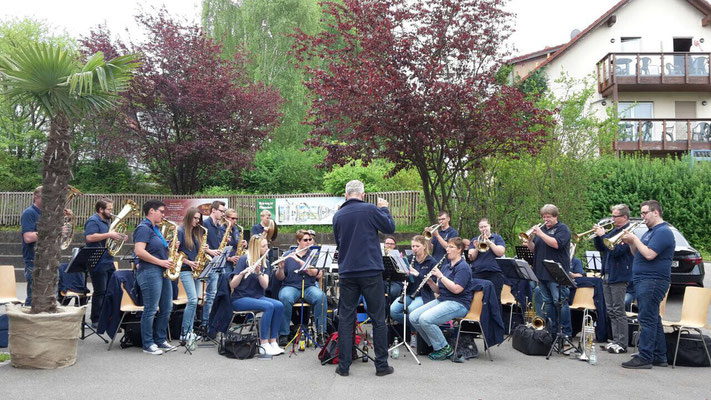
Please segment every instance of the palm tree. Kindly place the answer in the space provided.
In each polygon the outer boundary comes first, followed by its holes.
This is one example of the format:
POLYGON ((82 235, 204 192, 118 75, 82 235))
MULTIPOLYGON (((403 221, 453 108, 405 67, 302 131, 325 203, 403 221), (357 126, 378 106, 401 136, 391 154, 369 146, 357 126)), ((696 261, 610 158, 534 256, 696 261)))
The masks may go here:
POLYGON ((138 65, 136 55, 125 55, 105 62, 102 52, 94 53, 82 67, 77 53, 56 46, 43 43, 32 43, 17 49, 9 55, 0 55, 0 88, 13 104, 33 104, 50 118, 50 130, 43 159, 42 182, 42 211, 38 224, 38 236, 33 276, 31 313, 56 312, 61 229, 63 223, 64 205, 71 174, 72 153, 71 144, 71 127, 84 115, 106 110, 116 105, 119 93, 127 88, 133 72, 138 65))

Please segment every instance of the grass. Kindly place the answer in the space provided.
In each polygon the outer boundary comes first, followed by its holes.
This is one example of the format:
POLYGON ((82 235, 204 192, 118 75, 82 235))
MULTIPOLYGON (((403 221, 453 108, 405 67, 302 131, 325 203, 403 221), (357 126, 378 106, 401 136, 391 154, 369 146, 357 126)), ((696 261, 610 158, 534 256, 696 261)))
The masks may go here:
POLYGON ((6 353, 0 353, 0 362, 4 362, 5 361, 10 360, 10 354, 6 353))

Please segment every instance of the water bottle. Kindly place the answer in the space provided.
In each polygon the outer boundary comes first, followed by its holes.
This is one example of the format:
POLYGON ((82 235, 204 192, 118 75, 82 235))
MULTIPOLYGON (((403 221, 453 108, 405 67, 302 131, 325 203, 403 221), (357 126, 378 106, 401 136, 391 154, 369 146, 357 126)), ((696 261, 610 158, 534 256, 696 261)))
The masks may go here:
POLYGON ((395 338, 393 345, 394 348, 391 353, 391 357, 394 359, 396 359, 399 357, 399 353, 398 340, 399 339, 395 338))
POLYGON ((367 361, 368 363, 368 348, 367 343, 365 346, 364 344, 362 351, 363 349, 362 362, 366 363, 367 361))
POLYGON ((593 344, 592 349, 589 356, 589 363, 592 365, 596 365, 597 363, 596 347, 594 343, 593 344))
POLYGON ((416 349, 417 347, 417 334, 413 332, 411 336, 410 342, 410 346, 411 348, 416 349))

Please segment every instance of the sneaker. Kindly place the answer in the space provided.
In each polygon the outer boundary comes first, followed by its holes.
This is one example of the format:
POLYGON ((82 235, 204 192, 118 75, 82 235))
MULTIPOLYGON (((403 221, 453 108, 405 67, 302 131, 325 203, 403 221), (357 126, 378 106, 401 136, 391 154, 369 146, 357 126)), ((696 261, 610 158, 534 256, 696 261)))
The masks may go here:
POLYGON ((170 343, 166 341, 161 344, 157 346, 157 347, 165 352, 175 351, 177 348, 177 347, 170 344, 170 343))
POLYGON ((616 343, 614 343, 608 348, 608 352, 612 354, 617 354, 626 353, 626 349, 616 343))
POLYGON ((144 348, 143 351, 145 353, 153 355, 159 355, 163 354, 163 352, 161 349, 160 350, 156 344, 153 344, 147 348, 144 348))
POLYGON ((387 367, 387 368, 380 370, 376 371, 376 376, 385 376, 393 373, 394 371, 394 367, 390 366, 387 367))
MULTIPOLYGON (((349 371, 345 370, 341 370, 340 367, 337 367, 335 372, 339 375, 345 377, 349 376, 349 371)), ((376 373, 377 375, 377 372, 376 373)))
POLYGON ((452 356, 454 352, 452 348, 448 343, 446 346, 436 351, 432 352, 429 356, 429 358, 433 360, 438 361, 444 360, 452 356))
POLYGON ((264 343, 259 346, 264 350, 264 354, 272 356, 280 354, 272 345, 268 343, 264 343))
POLYGON ((600 344, 600 347, 602 350, 609 351, 610 347, 614 344, 613 342, 609 342, 605 344, 600 344))
POLYGON ((285 350, 279 346, 276 342, 271 342, 270 344, 276 353, 276 355, 283 354, 284 354, 285 350))
POLYGON ((648 361, 646 361, 640 357, 633 357, 632 359, 628 361, 621 364, 622 368, 633 369, 651 369, 652 367, 652 363, 648 361))
POLYGON ((652 364, 655 367, 668 367, 669 365, 667 361, 665 360, 660 360, 656 361, 653 361, 652 364))

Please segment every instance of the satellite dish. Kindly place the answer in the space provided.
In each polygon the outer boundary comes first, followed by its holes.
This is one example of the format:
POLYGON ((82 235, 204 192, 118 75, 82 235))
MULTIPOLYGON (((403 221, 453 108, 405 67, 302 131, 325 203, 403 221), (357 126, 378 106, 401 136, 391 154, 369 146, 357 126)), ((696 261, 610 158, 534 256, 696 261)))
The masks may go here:
POLYGON ((581 31, 580 30, 576 28, 577 29, 572 30, 570 34, 570 38, 571 40, 577 36, 577 35, 581 33, 581 31))

